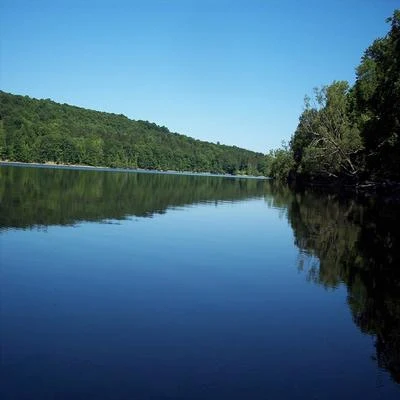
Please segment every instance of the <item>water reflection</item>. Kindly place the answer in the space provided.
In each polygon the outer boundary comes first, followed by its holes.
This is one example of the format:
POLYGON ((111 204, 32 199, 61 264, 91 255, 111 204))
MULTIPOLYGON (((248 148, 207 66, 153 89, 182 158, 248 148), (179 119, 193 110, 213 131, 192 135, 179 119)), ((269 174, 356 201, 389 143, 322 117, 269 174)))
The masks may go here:
POLYGON ((276 188, 274 192, 274 202, 283 205, 286 198, 288 220, 293 230, 296 245, 299 249, 298 269, 306 274, 306 279, 333 290, 341 284, 346 284, 348 294, 347 301, 354 321, 361 331, 375 337, 376 355, 373 356, 381 368, 388 370, 395 381, 400 383, 400 232, 399 224, 400 218, 400 206, 387 204, 370 199, 362 202, 336 195, 321 195, 311 192, 295 193, 286 188, 276 188))
POLYGON ((0 228, 21 228, 44 227, 51 225, 70 225, 82 221, 99 221, 124 219, 131 216, 144 217, 165 213, 167 209, 206 202, 217 204, 224 201, 236 201, 263 196, 265 181, 256 180, 194 176, 150 174, 123 172, 109 172, 46 168, 12 167, 5 166, 0 168, 0 199, 3 211, 0 216, 0 228))
POLYGON ((373 200, 359 201, 355 199, 312 192, 297 193, 284 186, 275 185, 265 181, 208 177, 180 176, 51 169, 0 167, 0 174, 0 229, 43 227, 51 225, 70 225, 82 221, 98 221, 113 222, 132 216, 141 217, 150 217, 157 213, 165 213, 168 209, 206 202, 218 205, 222 201, 236 201, 263 196, 269 207, 279 209, 281 218, 288 221, 293 231, 295 244, 299 250, 297 267, 309 281, 333 290, 341 285, 345 285, 348 293, 347 302, 354 322, 361 331, 374 337, 376 350, 373 356, 380 368, 387 370, 395 381, 400 383, 400 229, 400 208, 395 205, 384 204, 373 200))

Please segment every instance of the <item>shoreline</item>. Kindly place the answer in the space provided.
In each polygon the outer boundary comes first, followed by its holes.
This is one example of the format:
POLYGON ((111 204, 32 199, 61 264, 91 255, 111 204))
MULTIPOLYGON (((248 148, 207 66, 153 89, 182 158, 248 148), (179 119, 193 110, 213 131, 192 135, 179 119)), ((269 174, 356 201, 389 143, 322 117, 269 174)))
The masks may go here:
POLYGON ((0 166, 32 167, 45 168, 64 169, 97 171, 112 172, 150 173, 154 174, 175 175, 196 176, 213 177, 231 178, 254 179, 267 180, 270 178, 263 176, 238 175, 224 174, 220 174, 208 172, 179 171, 171 170, 144 169, 142 168, 123 168, 117 167, 95 166, 76 164, 69 164, 50 162, 41 163, 31 162, 27 162, 4 160, 0 160, 0 166))
POLYGON ((328 182, 304 180, 297 181, 295 180, 288 183, 291 188, 296 191, 301 191, 309 189, 316 191, 321 191, 325 193, 333 193, 348 196, 348 195, 357 197, 359 199, 365 199, 372 198, 386 203, 399 204, 400 206, 400 182, 383 180, 379 181, 372 181, 368 180, 351 184, 350 183, 336 182, 328 182))

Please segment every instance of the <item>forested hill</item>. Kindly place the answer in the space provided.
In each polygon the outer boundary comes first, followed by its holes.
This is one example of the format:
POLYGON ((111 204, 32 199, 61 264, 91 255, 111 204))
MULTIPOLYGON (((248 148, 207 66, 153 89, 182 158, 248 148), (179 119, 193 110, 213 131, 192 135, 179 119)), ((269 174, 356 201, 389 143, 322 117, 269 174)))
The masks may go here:
POLYGON ((126 116, 90 110, 69 105, 56 103, 48 99, 44 100, 33 99, 27 96, 14 95, 0 91, 0 159, 5 160, 27 162, 50 162, 99 166, 206 172, 257 175, 265 175, 265 155, 233 146, 221 145, 198 140, 179 134, 170 132, 167 128, 145 121, 130 120, 126 116))

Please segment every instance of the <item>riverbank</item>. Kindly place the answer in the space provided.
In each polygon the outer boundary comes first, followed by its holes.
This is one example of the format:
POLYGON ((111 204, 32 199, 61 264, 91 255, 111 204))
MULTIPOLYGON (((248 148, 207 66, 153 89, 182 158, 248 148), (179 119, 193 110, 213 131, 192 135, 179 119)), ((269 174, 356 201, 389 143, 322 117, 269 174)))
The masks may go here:
POLYGON ((179 171, 171 170, 142 169, 140 168, 119 168, 100 166, 93 166, 77 164, 67 164, 51 162, 40 163, 12 161, 6 160, 0 160, 0 166, 5 165, 27 167, 52 168, 67 169, 89 170, 98 171, 121 172, 147 173, 185 175, 196 176, 204 176, 233 178, 254 179, 260 179, 265 180, 270 178, 263 176, 240 175, 224 174, 220 174, 208 172, 179 171))
POLYGON ((367 180, 360 182, 356 182, 352 183, 334 180, 335 181, 316 181, 304 179, 295 179, 288 183, 295 191, 303 191, 307 189, 315 190, 329 193, 333 193, 346 196, 350 195, 362 199, 375 198, 382 202, 387 203, 400 204, 400 182, 385 180, 377 181, 367 180))

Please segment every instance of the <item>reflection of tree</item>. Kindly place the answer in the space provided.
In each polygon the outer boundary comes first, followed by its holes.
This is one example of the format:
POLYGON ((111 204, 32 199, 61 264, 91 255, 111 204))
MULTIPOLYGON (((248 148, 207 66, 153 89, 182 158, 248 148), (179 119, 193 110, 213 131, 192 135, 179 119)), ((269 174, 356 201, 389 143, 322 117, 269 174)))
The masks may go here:
POLYGON ((391 207, 374 204, 373 206, 364 208, 363 223, 359 238, 358 247, 363 260, 357 279, 363 282, 365 289, 361 296, 356 297, 357 292, 353 292, 349 301, 355 321, 365 333, 375 333, 377 338, 376 345, 378 364, 382 367, 388 369, 396 381, 400 383, 400 247, 400 228, 398 223, 400 215, 400 207, 391 207))
POLYGON ((291 200, 288 204, 288 218, 294 231, 295 243, 300 248, 299 268, 307 271, 307 278, 328 288, 334 288, 343 282, 348 288, 348 302, 354 321, 361 330, 376 337, 376 354, 378 365, 390 372, 393 379, 400 383, 400 231, 398 223, 400 215, 400 210, 398 206, 376 203, 372 201, 361 204, 349 199, 340 199, 336 196, 311 193, 291 195, 291 200))
POLYGON ((8 167, 0 167, 0 202, 2 209, 0 216, 0 229, 11 227, 23 228, 53 225, 73 224, 80 221, 94 221, 110 219, 123 219, 130 216, 149 217, 157 213, 164 213, 170 208, 204 202, 234 201, 263 196, 266 181, 251 179, 239 179, 214 177, 111 172, 63 169, 8 167))
POLYGON ((350 266, 357 262, 357 252, 355 248, 360 228, 348 220, 349 213, 354 212, 355 205, 352 201, 344 208, 329 195, 319 198, 309 195, 297 195, 289 208, 289 218, 295 233, 295 243, 302 251, 306 258, 310 256, 318 258, 319 263, 313 263, 308 272, 310 279, 327 287, 336 287, 341 281, 345 281, 350 266))

